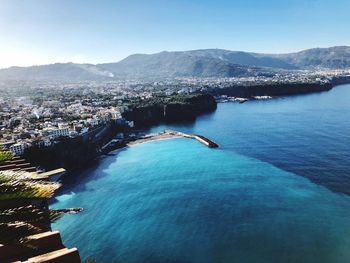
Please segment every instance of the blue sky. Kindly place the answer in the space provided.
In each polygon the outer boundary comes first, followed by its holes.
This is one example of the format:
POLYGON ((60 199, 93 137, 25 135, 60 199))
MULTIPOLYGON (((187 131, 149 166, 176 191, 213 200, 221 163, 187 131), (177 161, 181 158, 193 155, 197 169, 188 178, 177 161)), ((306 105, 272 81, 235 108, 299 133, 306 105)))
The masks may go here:
POLYGON ((290 52, 313 47, 325 47, 337 45, 350 45, 350 0, 220 0, 215 1, 203 0, 135 0, 115 1, 65 0, 0 0, 0 68, 15 65, 25 66, 29 65, 71 61, 96 63, 117 61, 133 53, 153 53, 163 51, 216 48, 272 53, 290 52))

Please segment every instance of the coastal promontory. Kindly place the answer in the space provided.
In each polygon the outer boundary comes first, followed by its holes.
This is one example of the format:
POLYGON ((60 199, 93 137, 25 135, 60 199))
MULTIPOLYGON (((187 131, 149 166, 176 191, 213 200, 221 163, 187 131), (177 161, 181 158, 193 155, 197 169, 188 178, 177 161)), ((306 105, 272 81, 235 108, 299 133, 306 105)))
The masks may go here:
POLYGON ((213 96, 206 94, 193 94, 191 95, 179 95, 168 97, 157 97, 149 100, 141 101, 131 104, 128 111, 124 112, 123 117, 128 120, 134 121, 136 127, 142 127, 162 122, 187 121, 194 120, 198 115, 216 110, 217 104, 213 96))

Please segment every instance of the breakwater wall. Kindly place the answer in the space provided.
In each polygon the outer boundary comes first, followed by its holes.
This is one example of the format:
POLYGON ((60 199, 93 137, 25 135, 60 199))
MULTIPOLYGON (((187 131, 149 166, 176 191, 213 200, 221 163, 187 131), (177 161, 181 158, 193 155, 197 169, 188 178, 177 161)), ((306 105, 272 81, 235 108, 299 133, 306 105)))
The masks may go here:
POLYGON ((218 144, 217 144, 209 139, 203 136, 199 135, 194 135, 194 139, 195 139, 205 145, 209 147, 210 148, 217 148, 219 147, 218 144))
POLYGON ((171 130, 165 130, 164 133, 167 134, 176 136, 180 136, 186 138, 194 139, 201 143, 210 148, 218 148, 219 146, 218 144, 207 138, 201 135, 191 134, 189 134, 177 131, 171 130))

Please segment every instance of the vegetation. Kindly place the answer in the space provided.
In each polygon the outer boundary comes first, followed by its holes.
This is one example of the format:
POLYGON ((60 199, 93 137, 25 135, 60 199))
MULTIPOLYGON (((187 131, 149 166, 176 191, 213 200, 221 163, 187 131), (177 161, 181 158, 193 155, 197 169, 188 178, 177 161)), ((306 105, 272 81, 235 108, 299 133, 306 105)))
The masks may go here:
POLYGON ((8 151, 2 151, 0 148, 0 163, 11 159, 15 156, 14 155, 12 152, 8 151))
POLYGON ((63 215, 63 211, 49 210, 46 201, 53 196, 54 192, 61 186, 57 183, 35 180, 34 181, 32 173, 25 172, 5 171, 0 171, 0 244, 7 244, 29 246, 26 239, 28 235, 39 233, 48 230, 48 224, 63 215))
POLYGON ((31 173, 22 172, 4 171, 0 171, 0 201, 3 201, 17 199, 49 199, 60 186, 58 183, 39 181, 33 180, 31 173))
POLYGON ((128 101, 127 105, 132 108, 139 107, 149 107, 166 105, 171 104, 190 104, 192 98, 198 98, 202 96, 201 94, 190 94, 192 95, 184 94, 177 94, 172 96, 160 95, 149 98, 150 99, 133 98, 128 101))

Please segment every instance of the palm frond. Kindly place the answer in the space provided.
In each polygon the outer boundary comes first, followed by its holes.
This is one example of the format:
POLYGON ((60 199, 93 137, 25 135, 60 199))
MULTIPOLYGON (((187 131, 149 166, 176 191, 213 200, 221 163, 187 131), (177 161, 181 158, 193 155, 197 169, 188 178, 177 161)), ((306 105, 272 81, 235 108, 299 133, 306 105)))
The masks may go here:
POLYGON ((5 223, 10 223, 14 221, 20 221, 33 224, 52 222, 60 218, 64 213, 64 212, 46 209, 41 207, 37 207, 30 205, 26 206, 22 206, 8 209, 0 209, 0 222, 5 223))
POLYGON ((4 171, 0 171, 0 244, 20 245, 30 248, 34 248, 32 244, 26 240, 27 236, 45 231, 47 231, 47 225, 52 222, 58 219, 65 213, 75 213, 83 210, 78 208, 51 210, 48 208, 46 200, 52 197, 54 193, 61 185, 57 183, 39 180, 35 180, 33 173, 26 172, 4 171), (38 199, 45 202, 31 202, 38 199))
POLYGON ((52 197, 54 193, 61 185, 57 183, 44 181, 34 180, 32 173, 24 172, 0 171, 0 201, 14 199, 24 199, 28 198, 37 199, 47 199, 52 197))
POLYGON ((0 150, 0 163, 5 161, 10 160, 14 157, 14 154, 10 151, 5 151, 1 149, 0 150))

